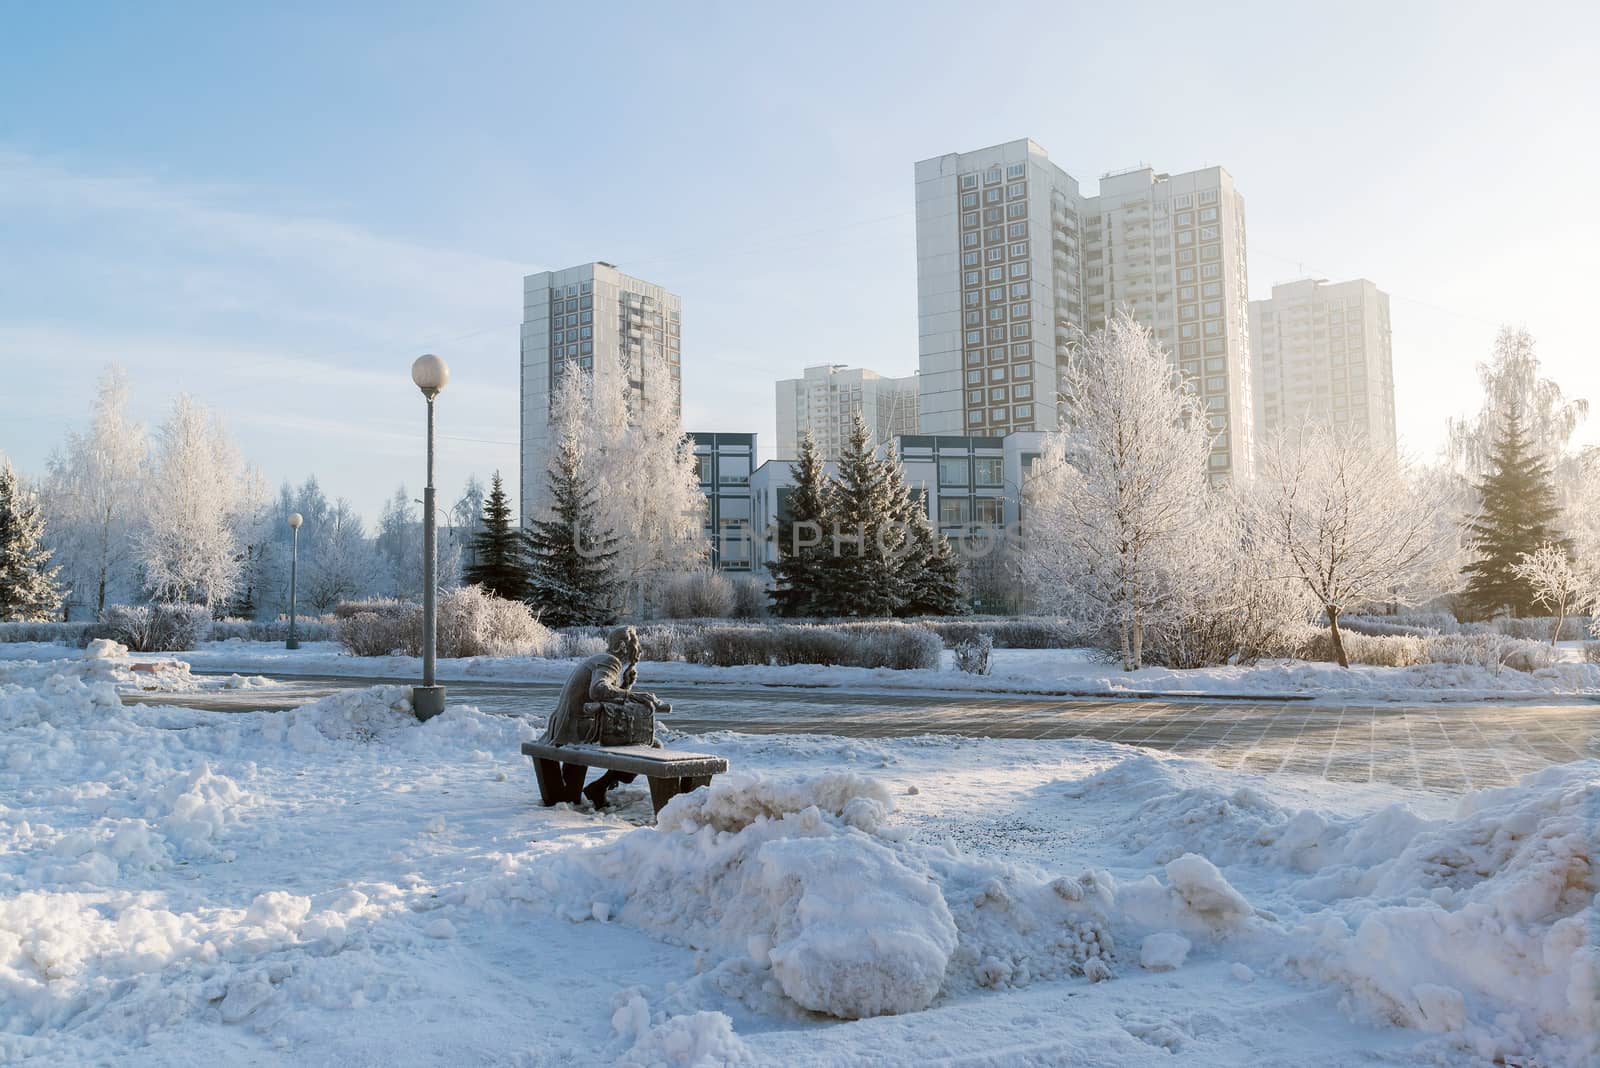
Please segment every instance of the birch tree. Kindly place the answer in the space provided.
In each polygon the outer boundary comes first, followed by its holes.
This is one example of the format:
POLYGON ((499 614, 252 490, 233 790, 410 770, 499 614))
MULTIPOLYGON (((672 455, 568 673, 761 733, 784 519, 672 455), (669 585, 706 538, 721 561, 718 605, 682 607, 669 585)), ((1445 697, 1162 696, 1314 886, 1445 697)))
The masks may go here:
POLYGON ((150 447, 144 427, 127 417, 128 379, 122 368, 111 364, 100 376, 91 423, 87 431, 68 433, 63 449, 50 460, 42 495, 57 559, 74 598, 97 613, 105 609, 108 597, 129 596, 135 585, 132 573, 133 541, 143 513, 143 488, 150 447))
POLYGON ((1089 626, 1115 628, 1125 671, 1141 668, 1145 633, 1154 617, 1177 610, 1194 596, 1203 577, 1205 539, 1196 537, 1208 507, 1207 461, 1211 442, 1199 398, 1178 376, 1151 334, 1122 312, 1105 329, 1083 337, 1064 374, 1062 401, 1067 430, 1048 437, 1029 487, 1020 569, 1042 598, 1042 605, 1089 626))
MULTIPOLYGON (((663 386, 639 394, 628 386, 632 374, 596 377, 572 366, 560 377, 551 402, 551 436, 555 442, 570 434, 578 457, 578 478, 596 489, 597 523, 617 537, 617 554, 611 563, 623 603, 634 616, 642 616, 666 576, 698 567, 707 560, 709 545, 704 532, 705 498, 700 489, 693 445, 680 428, 675 397, 663 386)), ((553 504, 547 486, 531 514, 550 514, 553 504)), ((647 367, 644 381, 661 383, 669 380, 664 367, 647 367)))
POLYGON ((1372 446, 1363 435, 1314 426, 1295 434, 1281 434, 1266 447, 1258 492, 1256 531, 1277 549, 1290 575, 1302 582, 1327 618, 1336 659, 1342 668, 1349 665, 1338 625, 1342 613, 1375 602, 1414 603, 1416 590, 1434 570, 1439 514, 1444 506, 1438 486, 1410 478, 1396 455, 1372 446))
POLYGON ((147 495, 148 524, 138 543, 148 588, 158 601, 204 604, 213 609, 228 602, 235 589, 243 562, 236 530, 245 471, 239 455, 218 419, 186 394, 178 396, 168 421, 158 430, 156 459, 147 495))
POLYGON ((1566 549, 1558 543, 1551 542, 1540 546, 1531 553, 1523 553, 1512 569, 1516 577, 1528 585, 1536 602, 1546 605, 1554 617, 1550 640, 1552 647, 1557 643, 1566 617, 1575 612, 1582 611, 1600 601, 1600 578, 1587 568, 1575 566, 1566 549))

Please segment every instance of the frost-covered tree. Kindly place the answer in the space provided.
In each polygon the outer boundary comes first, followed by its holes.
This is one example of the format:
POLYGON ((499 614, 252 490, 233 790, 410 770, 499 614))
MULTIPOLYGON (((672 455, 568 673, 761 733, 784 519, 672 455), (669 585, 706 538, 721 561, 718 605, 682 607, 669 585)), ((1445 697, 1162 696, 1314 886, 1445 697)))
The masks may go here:
POLYGON ((1513 568, 1514 575, 1528 586, 1537 603, 1546 607, 1554 617, 1550 641, 1553 647, 1558 640, 1566 617, 1591 605, 1600 598, 1600 578, 1584 569, 1575 566, 1564 546, 1549 541, 1530 553, 1522 553, 1513 568))
POLYGON ((367 537, 363 522, 348 499, 340 498, 319 517, 322 525, 316 532, 314 554, 300 567, 300 594, 304 603, 320 614, 330 612, 341 602, 373 594, 379 590, 383 568, 374 543, 367 537))
POLYGON ((784 499, 776 520, 775 561, 769 566, 776 582, 770 596, 777 614, 794 617, 823 615, 826 585, 824 569, 828 550, 825 541, 832 522, 831 486, 821 453, 808 429, 800 444, 800 456, 789 467, 794 486, 784 499))
POLYGON ((1067 429, 1047 438, 1029 490, 1019 567, 1039 596, 1040 606, 1091 626, 1115 630, 1125 671, 1142 667, 1145 630, 1156 619, 1180 609, 1194 594, 1204 570, 1204 543, 1193 534, 1207 508, 1209 435, 1203 410, 1193 390, 1180 380, 1152 335, 1124 312, 1102 330, 1083 336, 1063 377, 1062 403, 1067 429))
POLYGON ((1290 574, 1302 583, 1327 619, 1336 658, 1341 667, 1349 666, 1338 624, 1342 613, 1380 602, 1414 603, 1418 589, 1432 571, 1439 545, 1435 536, 1443 500, 1427 483, 1411 478, 1397 456, 1372 445, 1364 435, 1340 429, 1308 427, 1295 434, 1281 434, 1265 449, 1253 531, 1277 549, 1290 574))
POLYGON ((1576 472, 1576 459, 1566 452, 1573 434, 1588 414, 1588 400, 1567 397, 1558 383, 1540 376, 1540 363, 1535 352, 1534 340, 1525 329, 1502 327, 1489 360, 1477 366, 1484 397, 1479 413, 1469 418, 1450 421, 1447 451, 1461 476, 1476 481, 1490 468, 1497 438, 1509 413, 1515 410, 1526 432, 1528 451, 1548 459, 1555 466, 1558 483, 1565 485, 1576 472))
POLYGON ((447 513, 450 545, 454 546, 459 557, 462 576, 470 573, 477 565, 476 545, 478 536, 483 530, 485 495, 484 487, 476 475, 470 475, 464 487, 463 492, 447 513))
POLYGON ((1487 459, 1486 474, 1476 486, 1479 507, 1467 527, 1472 560, 1462 569, 1468 580, 1462 600, 1470 614, 1488 618, 1503 610, 1519 617, 1531 613, 1535 599, 1529 584, 1515 571, 1522 555, 1550 542, 1559 543, 1564 551, 1571 548, 1559 527, 1561 514, 1551 464, 1535 447, 1515 404, 1506 411, 1487 459))
POLYGON ((492 477, 490 492, 483 502, 480 528, 473 541, 472 557, 476 562, 464 570, 465 581, 507 600, 525 601, 529 595, 527 562, 524 553, 524 540, 514 519, 512 509, 500 474, 497 470, 492 477))
POLYGON ((51 566, 51 551, 45 544, 45 521, 36 496, 24 485, 7 458, 0 455, 0 622, 50 620, 59 609, 62 601, 62 590, 56 580, 60 568, 51 566))
POLYGON ((127 376, 121 368, 112 364, 102 372, 89 428, 83 432, 69 432, 62 450, 51 458, 42 494, 57 562, 71 590, 71 599, 97 613, 104 610, 109 597, 127 599, 138 586, 133 571, 133 539, 142 519, 144 478, 150 446, 143 426, 129 418, 127 376))
POLYGON ((612 607, 618 583, 612 566, 617 556, 617 539, 602 522, 595 484, 586 478, 579 434, 571 430, 561 433, 547 473, 549 512, 525 527, 525 552, 528 563, 528 600, 548 626, 603 625, 616 619, 612 607))
MULTIPOLYGON (((641 378, 638 369, 625 367, 622 375, 595 377, 572 365, 558 380, 550 408, 553 441, 572 434, 585 482, 593 486, 599 523, 618 538, 614 569, 620 597, 631 613, 642 617, 667 577, 702 566, 710 553, 704 530, 705 499, 699 488, 698 467, 691 442, 681 430, 676 397, 665 368, 653 359, 641 378), (653 383, 642 393, 629 386, 630 378, 653 383)), ((533 503, 530 515, 550 511, 549 495, 533 503)))
POLYGON ((155 463, 146 497, 148 522, 138 542, 147 586, 158 601, 200 603, 214 609, 227 603, 235 591, 243 563, 236 527, 241 511, 240 491, 245 475, 244 465, 219 420, 186 394, 178 396, 171 415, 158 431, 155 463))
POLYGON ((376 542, 385 571, 385 590, 393 596, 412 601, 420 601, 422 593, 422 530, 410 497, 402 484, 386 503, 380 519, 376 542))

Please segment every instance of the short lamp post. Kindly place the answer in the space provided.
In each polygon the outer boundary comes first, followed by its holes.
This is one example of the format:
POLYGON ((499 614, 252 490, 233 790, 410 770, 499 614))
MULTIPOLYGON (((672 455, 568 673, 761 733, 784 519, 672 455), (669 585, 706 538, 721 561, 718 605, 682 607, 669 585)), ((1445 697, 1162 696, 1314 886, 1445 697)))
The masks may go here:
POLYGON ((289 611, 289 625, 286 649, 292 650, 300 648, 296 633, 297 601, 297 577, 298 531, 304 521, 301 513, 292 513, 286 518, 292 533, 291 568, 291 577, 289 611))
POLYGON ((426 479, 423 498, 423 628, 423 684, 412 689, 413 713, 423 721, 441 713, 444 709, 445 689, 436 683, 437 613, 435 463, 435 399, 450 378, 446 361, 436 355, 424 354, 414 361, 411 371, 413 381, 426 398, 427 408, 426 479))

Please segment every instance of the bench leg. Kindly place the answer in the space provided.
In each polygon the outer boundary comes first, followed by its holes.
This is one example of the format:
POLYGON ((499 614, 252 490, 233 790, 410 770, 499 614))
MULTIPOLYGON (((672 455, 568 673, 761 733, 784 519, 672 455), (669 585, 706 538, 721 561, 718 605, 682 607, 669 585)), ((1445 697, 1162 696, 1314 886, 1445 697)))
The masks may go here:
POLYGON ((562 765, 562 781, 563 787, 561 799, 571 804, 579 804, 583 799, 582 791, 588 768, 583 765, 568 763, 562 765))
POLYGON ((564 789, 561 776, 561 766, 559 762, 543 758, 534 758, 534 765, 542 804, 546 807, 552 806, 564 799, 564 789))
POLYGON ((703 786, 709 786, 711 780, 711 776, 692 776, 690 777, 683 777, 680 781, 679 793, 686 793, 691 792, 696 789, 703 786))
POLYGON ((675 777, 649 777, 651 799, 654 811, 658 814, 663 807, 679 792, 679 780, 675 777))

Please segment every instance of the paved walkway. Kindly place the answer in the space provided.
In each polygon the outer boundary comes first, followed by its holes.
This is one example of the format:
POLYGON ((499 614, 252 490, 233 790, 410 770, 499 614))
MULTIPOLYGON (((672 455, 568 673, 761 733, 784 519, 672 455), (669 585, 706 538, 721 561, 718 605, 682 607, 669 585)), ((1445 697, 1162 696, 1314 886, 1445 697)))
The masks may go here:
MULTIPOLYGON (((1451 793, 1506 783, 1547 765, 1600 756, 1600 701, 1532 705, 1501 703, 1349 706, 1295 702, 1111 700, 1057 700, 988 694, 863 694, 827 689, 736 688, 678 684, 668 695, 680 709, 663 721, 680 731, 736 730, 751 733, 824 733, 860 737, 897 737, 934 733, 1011 738, 1091 738, 1183 753, 1238 771, 1305 775, 1333 782, 1380 782, 1451 793)), ((285 678, 284 689, 183 694, 127 695, 128 700, 235 711, 294 707, 336 690, 398 680, 335 678, 285 678)), ((550 683, 448 682, 449 699, 503 714, 540 716, 553 704, 559 686, 550 683)))

